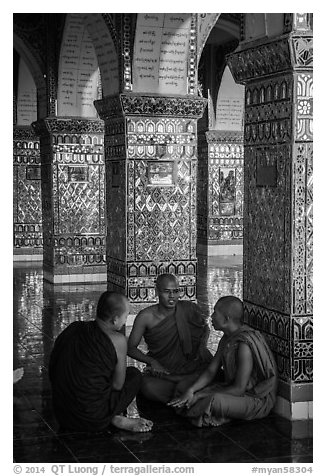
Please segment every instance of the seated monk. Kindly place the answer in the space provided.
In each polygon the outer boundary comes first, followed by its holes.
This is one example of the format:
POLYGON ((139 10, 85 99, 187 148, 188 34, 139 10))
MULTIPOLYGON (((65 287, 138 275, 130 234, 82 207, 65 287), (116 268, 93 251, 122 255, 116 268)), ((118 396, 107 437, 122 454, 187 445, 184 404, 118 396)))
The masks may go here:
POLYGON ((197 380, 190 385, 180 396, 175 398, 167 404, 177 409, 178 413, 189 418, 195 426, 217 426, 231 419, 241 419, 245 420, 258 419, 267 416, 275 404, 277 384, 277 371, 273 355, 261 333, 243 324, 243 304, 241 300, 232 296, 227 296, 219 299, 215 306, 211 317, 213 327, 217 330, 221 330, 224 334, 220 342, 216 353, 208 367, 197 380), (222 366, 224 373, 224 382, 218 382, 217 375, 222 366))
POLYGON ((198 377, 198 376, 211 360, 212 356, 206 346, 209 333, 209 329, 196 304, 189 301, 179 301, 179 286, 176 276, 169 274, 163 274, 157 277, 156 288, 159 302, 140 311, 135 320, 128 342, 128 355, 131 357, 147 364, 143 377, 141 387, 141 393, 148 399, 166 403, 174 396, 178 383, 186 378, 189 383, 198 377), (143 336, 148 348, 148 354, 137 348, 143 336))
POLYGON ((120 294, 112 292, 104 292, 100 297, 97 307, 97 319, 90 321, 77 321, 72 323, 57 337, 50 357, 49 368, 49 375, 52 387, 53 405, 56 418, 62 427, 69 430, 95 432, 103 431, 111 424, 118 428, 135 432, 142 432, 151 430, 152 422, 141 418, 127 418, 123 414, 136 395, 140 387, 141 379, 141 374, 137 368, 126 368, 126 361, 127 341, 125 336, 119 332, 125 323, 129 312, 129 303, 126 297, 120 294))

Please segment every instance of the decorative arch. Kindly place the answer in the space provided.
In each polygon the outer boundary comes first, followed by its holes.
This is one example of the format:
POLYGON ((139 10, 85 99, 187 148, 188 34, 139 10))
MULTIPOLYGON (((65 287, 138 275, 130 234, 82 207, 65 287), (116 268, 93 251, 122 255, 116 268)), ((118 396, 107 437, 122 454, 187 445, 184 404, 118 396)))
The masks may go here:
POLYGON ((29 47, 24 40, 22 40, 14 31, 13 36, 13 46, 26 64, 31 74, 36 85, 37 91, 37 112, 38 118, 46 117, 47 113, 46 83, 46 79, 41 67, 42 63, 40 58, 36 58, 29 47))
POLYGON ((197 65, 199 62, 203 49, 211 31, 212 30, 221 14, 222 13, 198 13, 198 25, 197 48, 197 65))
MULTIPOLYGON (((214 123, 212 123, 212 129, 215 130, 239 131, 243 132, 243 123, 245 99, 245 86, 236 83, 228 66, 226 65, 222 78, 217 97, 216 106, 216 114, 214 123)), ((211 109, 209 105, 209 110, 211 109)))
POLYGON ((67 15, 63 34, 59 62, 58 77, 57 112, 58 116, 96 117, 97 113, 93 103, 98 97, 99 71, 96 53, 85 23, 83 14, 73 13, 67 15))
POLYGON ((135 35, 132 70, 132 91, 138 93, 149 93, 169 95, 197 94, 197 68, 203 49, 211 31, 219 19, 219 27, 235 37, 240 37, 240 27, 230 19, 224 18, 220 20, 221 13, 199 13, 195 14, 187 13, 161 13, 157 14, 149 13, 137 15, 136 31, 135 35))
POLYGON ((32 122, 37 121, 37 90, 35 82, 31 73, 23 58, 19 55, 18 72, 17 104, 17 126, 30 126, 32 122))
POLYGON ((101 76, 101 83, 103 92, 103 96, 108 96, 116 94, 119 92, 120 83, 119 72, 119 61, 116 43, 116 32, 112 29, 114 28, 112 22, 106 21, 102 14, 96 13, 91 13, 89 14, 84 14, 83 18, 94 47, 96 54, 101 76))

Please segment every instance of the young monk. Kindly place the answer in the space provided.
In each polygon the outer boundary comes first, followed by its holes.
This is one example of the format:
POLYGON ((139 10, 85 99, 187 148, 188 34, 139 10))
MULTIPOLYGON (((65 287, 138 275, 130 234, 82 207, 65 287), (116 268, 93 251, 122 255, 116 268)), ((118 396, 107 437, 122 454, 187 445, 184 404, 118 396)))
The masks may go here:
POLYGON ((243 324, 243 304, 241 300, 232 296, 227 296, 219 299, 215 306, 211 317, 213 327, 217 330, 221 330, 224 334, 219 344, 218 349, 210 364, 197 380, 189 386, 180 396, 175 398, 168 404, 176 409, 181 409, 180 413, 189 418, 192 423, 197 426, 217 426, 231 419, 241 419, 248 420, 266 417, 273 407, 276 399, 277 379, 276 365, 272 354, 266 342, 261 333, 243 324), (216 381, 216 375, 223 366, 225 381, 221 383, 216 381))
POLYGON ((187 379, 187 382, 192 382, 208 364, 213 357, 206 347, 209 329, 196 304, 189 301, 179 301, 179 284, 176 277, 171 274, 163 274, 158 276, 156 283, 156 290, 159 302, 140 311, 135 320, 128 342, 128 355, 133 358, 146 363, 147 367, 143 376, 141 390, 142 394, 149 399, 166 403, 172 398, 180 381, 187 379), (148 354, 137 348, 143 336, 148 348, 148 354))
POLYGON ((104 292, 100 297, 97 308, 97 319, 92 321, 76 321, 69 325, 57 338, 50 358, 49 369, 50 380, 52 385, 53 405, 56 418, 62 427, 71 430, 95 432, 104 430, 111 424, 118 428, 134 432, 143 432, 150 431, 152 427, 152 422, 141 418, 127 418, 123 414, 134 398, 140 387, 141 379, 141 374, 138 369, 130 367, 126 368, 126 360, 127 342, 125 336, 119 332, 125 323, 129 312, 129 303, 126 297, 120 294, 112 292, 104 292))

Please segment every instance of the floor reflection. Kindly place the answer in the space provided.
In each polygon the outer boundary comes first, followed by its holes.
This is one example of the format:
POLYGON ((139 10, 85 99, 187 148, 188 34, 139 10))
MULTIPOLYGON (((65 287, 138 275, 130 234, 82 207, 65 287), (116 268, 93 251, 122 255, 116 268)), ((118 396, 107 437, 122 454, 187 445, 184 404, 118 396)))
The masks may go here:
MULTIPOLYGON (((43 353, 46 364, 53 340, 67 325, 76 320, 89 320, 95 318, 97 301, 101 293, 106 290, 106 284, 66 285, 53 285, 43 280, 42 266, 33 265, 29 268, 16 265, 14 269, 14 366, 20 366, 33 356, 34 361, 40 361, 43 353)), ((228 259, 221 257, 212 259, 208 264, 199 259, 198 268, 198 303, 204 315, 208 318, 211 314, 215 303, 220 296, 232 294, 242 298, 242 264, 240 260, 228 259)), ((212 328, 209 340, 209 348, 214 352, 220 337, 212 328)), ((127 336, 131 328, 127 327, 127 336)))

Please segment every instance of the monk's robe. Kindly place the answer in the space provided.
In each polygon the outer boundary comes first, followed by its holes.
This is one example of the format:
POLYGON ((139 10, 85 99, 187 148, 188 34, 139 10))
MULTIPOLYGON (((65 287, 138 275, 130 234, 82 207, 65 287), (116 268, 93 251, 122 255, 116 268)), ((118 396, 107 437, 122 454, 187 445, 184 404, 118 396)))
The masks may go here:
POLYGON ((276 364, 273 355, 261 333, 247 326, 244 326, 228 338, 224 335, 220 341, 223 351, 221 364, 224 370, 225 380, 223 384, 215 383, 199 391, 195 396, 199 399, 188 409, 182 409, 182 414, 190 419, 193 424, 200 427, 218 424, 225 419, 242 419, 247 420, 263 418, 269 414, 276 401, 277 379, 277 373, 276 364), (244 396, 235 396, 228 394, 223 394, 223 385, 231 385, 236 375, 238 347, 242 341, 250 347, 253 359, 253 368, 244 396))
POLYGON ((175 313, 171 316, 166 318, 152 328, 147 330, 144 334, 144 338, 149 350, 148 355, 152 357, 157 361, 172 374, 182 375, 204 370, 213 357, 206 346, 209 333, 209 329, 205 319, 201 316, 197 305, 189 301, 179 301, 176 306, 175 313))
POLYGON ((114 390, 112 386, 114 372, 117 361, 116 351, 110 339, 99 327, 95 321, 78 321, 69 325, 56 339, 49 363, 49 375, 52 387, 53 407, 56 418, 62 427, 82 431, 101 431, 107 428, 113 416, 124 410, 132 400, 140 386, 141 375, 136 369, 126 369, 137 371, 139 375, 126 375, 126 380, 131 377, 132 390, 123 388, 121 392, 114 390))

